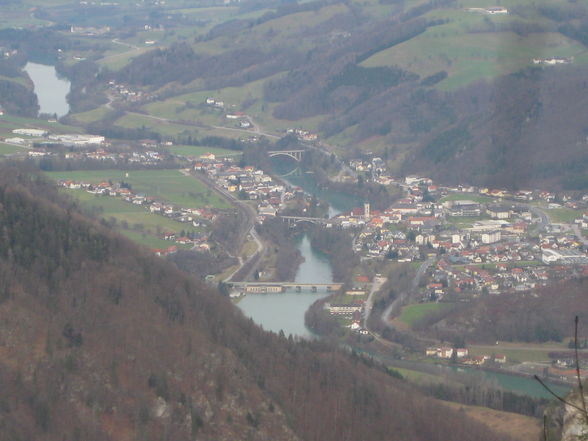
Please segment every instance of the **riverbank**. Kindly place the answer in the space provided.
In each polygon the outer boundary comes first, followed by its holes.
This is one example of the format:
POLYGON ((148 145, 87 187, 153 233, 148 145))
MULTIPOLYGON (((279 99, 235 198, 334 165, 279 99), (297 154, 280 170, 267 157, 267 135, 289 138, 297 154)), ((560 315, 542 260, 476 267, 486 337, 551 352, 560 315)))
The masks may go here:
MULTIPOLYGON (((290 292, 271 294, 248 294, 237 303, 238 306, 246 316, 251 317, 254 321, 265 329, 278 333, 281 331, 285 334, 303 338, 317 338, 316 334, 305 325, 305 315, 309 307, 317 301, 329 295, 325 293, 314 293, 310 291, 290 292)), ((329 262, 326 256, 312 248, 308 237, 303 236, 297 245, 297 249, 303 261, 298 268, 294 280, 300 283, 332 283, 333 279, 329 262)))

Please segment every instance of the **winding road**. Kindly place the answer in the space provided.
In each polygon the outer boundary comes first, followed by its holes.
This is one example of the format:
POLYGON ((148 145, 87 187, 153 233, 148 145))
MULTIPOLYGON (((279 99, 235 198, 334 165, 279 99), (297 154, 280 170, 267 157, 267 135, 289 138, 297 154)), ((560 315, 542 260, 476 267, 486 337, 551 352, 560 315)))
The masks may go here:
MULTIPOLYGON (((193 177, 203 183, 212 190, 216 192, 226 199, 244 213, 247 223, 241 230, 238 241, 239 246, 236 248, 241 249, 248 234, 254 240, 257 246, 257 250, 245 260, 240 256, 234 256, 228 253, 232 257, 238 258, 239 262, 239 266, 228 276, 222 282, 230 282, 233 276, 245 266, 257 259, 264 251, 264 244, 255 230, 255 219, 257 214, 254 208, 244 202, 239 200, 229 192, 224 189, 217 186, 214 182, 203 176, 198 176, 186 170, 181 170, 182 174, 193 177)), ((255 269, 256 265, 252 266, 244 278, 249 277, 255 269)))

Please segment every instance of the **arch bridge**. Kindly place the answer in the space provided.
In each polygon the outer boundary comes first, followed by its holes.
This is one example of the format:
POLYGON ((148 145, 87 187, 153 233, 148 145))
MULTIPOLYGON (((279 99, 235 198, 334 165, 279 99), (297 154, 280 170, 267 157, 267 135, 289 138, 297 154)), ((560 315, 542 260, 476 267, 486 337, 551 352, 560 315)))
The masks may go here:
POLYGON ((267 152, 269 157, 284 156, 290 157, 291 158, 298 162, 301 162, 303 155, 305 151, 303 150, 281 150, 277 151, 269 151, 267 152))

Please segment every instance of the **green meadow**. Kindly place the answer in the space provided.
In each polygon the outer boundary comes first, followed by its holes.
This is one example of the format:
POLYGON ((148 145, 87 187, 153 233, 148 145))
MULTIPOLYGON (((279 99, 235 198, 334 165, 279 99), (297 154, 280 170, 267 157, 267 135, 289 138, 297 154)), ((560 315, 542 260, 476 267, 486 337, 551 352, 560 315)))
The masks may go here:
POLYGON ((186 208, 201 208, 205 207, 221 209, 226 209, 230 207, 229 203, 207 187, 200 181, 193 177, 184 175, 178 170, 140 170, 127 172, 119 170, 100 170, 94 171, 50 172, 49 176, 57 180, 67 179, 92 183, 98 183, 103 181, 124 182, 130 184, 134 193, 154 197, 159 200, 177 205, 186 208))

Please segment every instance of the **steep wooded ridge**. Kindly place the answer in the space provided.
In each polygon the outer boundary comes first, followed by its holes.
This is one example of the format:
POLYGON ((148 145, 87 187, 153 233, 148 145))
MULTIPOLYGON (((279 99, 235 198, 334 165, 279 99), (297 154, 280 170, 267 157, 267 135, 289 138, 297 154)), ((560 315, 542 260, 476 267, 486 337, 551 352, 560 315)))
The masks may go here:
POLYGON ((424 323, 419 328, 438 337, 450 340, 466 335, 469 342, 478 342, 493 343, 497 341, 515 341, 536 342, 559 341, 573 334, 574 317, 578 315, 582 324, 588 320, 588 299, 585 294, 588 287, 588 278, 563 282, 526 293, 506 294, 499 296, 487 296, 480 298, 441 317, 434 318, 435 323, 431 324, 424 323))
POLYGON ((531 188, 538 184, 571 190, 581 190, 588 185, 585 173, 588 157, 586 153, 588 118, 580 109, 588 104, 587 67, 579 66, 551 70, 540 68, 533 68, 503 77, 491 83, 481 83, 447 95, 447 101, 456 118, 454 122, 430 138, 422 148, 416 151, 409 164, 416 169, 425 170, 435 177, 452 183, 463 182, 492 186, 507 186, 511 188, 531 188))
POLYGON ((34 173, 3 167, 0 173, 0 440, 204 440, 384 440, 506 440, 482 426, 414 391, 408 385, 357 359, 315 343, 296 343, 290 339, 262 331, 240 313, 228 300, 198 283, 171 264, 150 255, 79 214, 70 202, 62 200, 55 189, 34 173))

